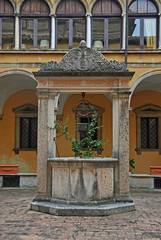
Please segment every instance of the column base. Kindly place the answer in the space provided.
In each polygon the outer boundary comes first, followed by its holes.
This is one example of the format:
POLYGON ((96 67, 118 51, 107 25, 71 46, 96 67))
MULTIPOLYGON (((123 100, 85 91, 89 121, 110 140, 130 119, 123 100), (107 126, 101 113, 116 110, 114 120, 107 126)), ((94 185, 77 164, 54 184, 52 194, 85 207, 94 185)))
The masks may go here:
POLYGON ((49 202, 51 197, 48 196, 50 195, 44 194, 38 194, 34 197, 33 202, 49 202))
POLYGON ((117 196, 115 199, 116 202, 133 202, 133 200, 131 196, 117 196))

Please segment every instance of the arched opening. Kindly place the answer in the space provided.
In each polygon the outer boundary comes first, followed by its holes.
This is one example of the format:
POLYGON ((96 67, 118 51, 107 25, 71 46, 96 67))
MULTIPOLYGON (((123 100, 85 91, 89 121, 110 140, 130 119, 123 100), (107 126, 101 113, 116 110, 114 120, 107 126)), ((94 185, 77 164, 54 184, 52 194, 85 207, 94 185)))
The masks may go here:
POLYGON ((135 0, 130 4, 129 9, 129 26, 128 33, 129 31, 128 44, 128 49, 136 49, 134 50, 141 49, 156 49, 158 46, 158 17, 158 12, 157 8, 153 2, 149 0, 140 0, 142 1, 135 0))
POLYGON ((85 39, 86 26, 85 17, 86 11, 85 13, 85 8, 81 2, 73 0, 69 0, 65 1, 62 1, 58 6, 56 12, 56 16, 57 32, 56 41, 57 49, 70 49, 74 47, 78 47, 81 40, 85 39))
POLYGON ((20 46, 22 50, 33 49, 49 49, 50 43, 50 20, 49 16, 50 12, 49 7, 46 2, 41 0, 37 0, 31 1, 32 0, 27 0, 22 4, 21 11, 21 37, 20 46))
POLYGON ((7 0, 3 0, 1 1, 0 2, 0 49, 3 49, 8 50, 13 49, 14 45, 14 12, 12 4, 8 1, 7 0))
POLYGON ((122 29, 121 8, 118 2, 117 1, 107 0, 103 0, 96 2, 92 10, 93 21, 92 36, 92 46, 100 50, 106 49, 104 50, 116 49, 120 49, 121 47, 121 37, 122 29))

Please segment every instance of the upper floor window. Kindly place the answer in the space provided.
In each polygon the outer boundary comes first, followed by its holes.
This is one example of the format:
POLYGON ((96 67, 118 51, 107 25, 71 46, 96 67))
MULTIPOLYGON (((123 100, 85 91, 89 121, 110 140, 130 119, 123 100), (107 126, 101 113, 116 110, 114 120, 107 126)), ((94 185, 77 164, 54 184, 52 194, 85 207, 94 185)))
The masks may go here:
POLYGON ((93 18, 92 31, 92 46, 100 50, 105 49, 105 50, 109 49, 120 49, 121 47, 121 18, 121 9, 119 5, 116 1, 108 0, 100 0, 102 1, 97 1, 93 8, 92 13, 93 18))
POLYGON ((5 0, 1 0, 0 3, 0 49, 4 49, 8 50, 13 49, 14 45, 14 21, 13 12, 14 14, 13 8, 10 2, 5 0))
POLYGON ((50 28, 49 13, 50 13, 48 5, 42 0, 26 0, 22 6, 21 11, 21 40, 20 45, 22 50, 29 49, 49 49, 50 41, 50 32, 50 28))
POLYGON ((157 22, 158 17, 158 13, 157 8, 152 1, 148 0, 135 0, 130 4, 129 9, 129 27, 128 32, 129 30, 128 45, 128 49, 156 49, 157 47, 157 30, 158 20, 157 22))
POLYGON ((85 39, 85 9, 83 5, 78 1, 72 0, 68 0, 61 2, 58 7, 56 12, 57 20, 57 29, 56 34, 57 32, 56 39, 56 48, 59 49, 69 49, 80 46, 79 45, 81 40, 85 39))

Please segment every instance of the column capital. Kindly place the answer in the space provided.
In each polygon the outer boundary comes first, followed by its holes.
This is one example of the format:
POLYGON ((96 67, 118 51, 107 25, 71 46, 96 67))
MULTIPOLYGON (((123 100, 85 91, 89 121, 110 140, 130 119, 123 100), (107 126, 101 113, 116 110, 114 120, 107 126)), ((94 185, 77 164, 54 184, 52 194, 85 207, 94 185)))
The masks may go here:
POLYGON ((58 93, 56 92, 50 92, 47 90, 37 90, 36 94, 37 92, 38 99, 53 99, 58 96, 58 93))
POLYGON ((131 91, 122 91, 124 92, 119 92, 118 94, 119 98, 125 98, 123 99, 127 98, 128 100, 131 94, 131 91))
POLYGON ((49 99, 57 97, 59 94, 58 92, 51 92, 47 90, 42 89, 44 90, 38 89, 36 93, 38 97, 38 98, 42 98, 49 99))
POLYGON ((53 99, 57 97, 59 93, 57 92, 48 92, 48 97, 49 99, 53 99))
POLYGON ((86 13, 86 15, 84 16, 88 17, 92 17, 92 14, 90 13, 86 13))
POLYGON ((131 92, 132 91, 127 91, 129 90, 125 91, 117 91, 109 93, 112 98, 112 99, 116 99, 116 98, 120 99, 125 98, 129 99, 131 92))
POLYGON ((36 95, 37 93, 38 99, 48 99, 49 97, 48 91, 37 90, 36 95))
POLYGON ((49 15, 53 18, 56 18, 56 14, 51 14, 49 15))
POLYGON ((20 17, 20 13, 14 13, 15 18, 16 17, 20 17))

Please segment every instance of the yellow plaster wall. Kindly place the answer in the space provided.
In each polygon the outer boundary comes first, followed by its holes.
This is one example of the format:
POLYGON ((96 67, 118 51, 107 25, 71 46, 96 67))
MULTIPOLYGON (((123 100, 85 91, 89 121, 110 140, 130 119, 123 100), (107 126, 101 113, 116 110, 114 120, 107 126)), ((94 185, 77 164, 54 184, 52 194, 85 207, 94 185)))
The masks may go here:
MULTIPOLYGON (((110 101, 106 96, 102 95, 96 95, 90 94, 92 95, 86 95, 84 99, 88 101, 92 104, 105 110, 102 116, 102 123, 103 127, 102 132, 102 137, 103 139, 107 139, 109 141, 106 146, 103 146, 104 150, 102 154, 102 156, 104 156, 108 157, 112 156, 112 105, 110 101)), ((76 107, 78 103, 82 99, 81 95, 72 95, 69 99, 65 105, 63 113, 63 119, 60 123, 64 122, 64 119, 68 116, 69 116, 69 133, 72 138, 76 137, 75 136, 75 113, 73 113, 72 108, 72 107, 76 107)), ((57 138, 57 144, 59 152, 60 157, 67 157, 74 156, 72 151, 71 149, 71 145, 69 141, 65 140, 64 135, 63 137, 57 138)))
POLYGON ((37 97, 34 90, 23 90, 14 94, 9 98, 4 107, 3 115, 3 119, 0 122, 0 164, 7 164, 11 165, 18 164, 19 166, 19 173, 34 173, 38 170, 37 169, 36 151, 20 151, 19 154, 15 154, 13 150, 14 146, 15 132, 15 115, 12 110, 13 109, 21 106, 25 104, 32 104, 37 107, 37 97))
POLYGON ((1 54, 0 62, 4 63, 6 62, 15 63, 19 62, 17 63, 29 62, 33 63, 38 62, 42 63, 50 60, 59 61, 63 58, 64 54, 64 53, 44 54, 40 53, 36 53, 36 49, 34 53, 2 53, 1 54))
MULTIPOLYGON (((60 53, 59 51, 48 52, 44 53, 39 53, 35 51, 34 53, 6 53, 1 53, 0 63, 2 63, 2 65, 0 65, 0 71, 11 69, 22 69, 27 70, 32 72, 34 71, 38 71, 40 67, 35 67, 34 63, 41 63, 39 64, 53 60, 59 62, 63 57, 65 53, 65 52, 60 53), (14 65, 17 64, 16 66, 14 65)), ((135 73, 130 83, 131 85, 133 81, 144 73, 150 71, 154 70, 161 69, 161 67, 155 66, 153 65, 156 63, 160 63, 161 52, 156 53, 158 54, 146 53, 129 53, 128 56, 128 67, 130 71, 134 71, 135 73), (131 63, 135 66, 135 64, 143 63, 142 65, 138 65, 134 67, 130 66, 131 63)), ((125 56, 123 50, 120 54, 119 50, 118 52, 113 52, 106 53, 104 51, 103 55, 109 60, 113 60, 115 59, 119 61, 124 62, 125 60, 125 56)))
POLYGON ((150 171, 149 166, 161 166, 161 155, 159 155, 158 151, 145 151, 140 154, 142 155, 137 155, 136 150, 135 152, 136 146, 136 116, 133 110, 137 108, 145 105, 150 103, 151 104, 161 107, 161 100, 160 102, 161 97, 161 93, 153 91, 143 91, 137 93, 132 96, 131 103, 132 111, 130 111, 130 157, 135 159, 135 173, 140 174, 150 174, 150 171))

